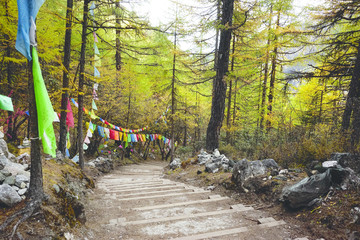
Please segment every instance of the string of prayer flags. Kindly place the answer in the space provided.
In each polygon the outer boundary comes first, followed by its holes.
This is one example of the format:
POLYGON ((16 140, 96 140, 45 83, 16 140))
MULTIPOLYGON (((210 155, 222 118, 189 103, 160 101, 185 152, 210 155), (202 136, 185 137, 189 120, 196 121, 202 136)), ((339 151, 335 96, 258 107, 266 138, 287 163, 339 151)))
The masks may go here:
POLYGON ((33 66, 32 68, 33 72, 34 88, 36 104, 38 119, 39 137, 41 138, 43 146, 44 152, 48 154, 52 155, 52 157, 56 157, 56 140, 52 123, 53 123, 54 119, 55 112, 54 111, 49 97, 47 91, 42 75, 39 63, 38 56, 37 52, 35 47, 32 48, 33 66))
POLYGON ((30 61, 32 60, 32 55, 30 51, 30 28, 34 33, 35 31, 34 27, 35 26, 31 27, 31 21, 35 22, 38 12, 40 8, 45 1, 46 0, 17 0, 18 10, 18 27, 15 48, 30 61))
POLYGON ((14 111, 13 106, 12 99, 9 97, 2 95, 0 95, 0 109, 8 111, 12 111, 12 112, 14 111))

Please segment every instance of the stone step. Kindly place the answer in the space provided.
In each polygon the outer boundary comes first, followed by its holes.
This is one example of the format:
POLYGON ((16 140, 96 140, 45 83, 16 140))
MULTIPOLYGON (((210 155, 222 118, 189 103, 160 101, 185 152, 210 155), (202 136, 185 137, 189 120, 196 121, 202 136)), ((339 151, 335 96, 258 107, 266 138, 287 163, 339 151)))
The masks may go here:
MULTIPOLYGON (((229 200, 229 198, 227 197, 215 197, 209 196, 209 199, 192 201, 183 202, 167 204, 157 205, 147 206, 135 208, 132 208, 132 210, 138 211, 142 211, 158 209, 175 207, 180 206, 184 206, 200 204, 209 203, 220 201, 229 200)), ((219 195, 215 195, 213 196, 217 196, 219 195)))
MULTIPOLYGON (((179 189, 160 190, 156 191, 146 192, 140 191, 140 192, 125 194, 120 193, 117 191, 112 191, 112 193, 116 193, 118 195, 116 196, 123 197, 136 196, 140 196, 145 195, 145 196, 157 194, 169 193, 178 192, 184 192, 189 191, 189 190, 182 187, 182 189, 179 188, 179 189)), ((121 199, 120 197, 119 199, 121 199)))
POLYGON ((181 193, 165 194, 161 195, 145 196, 141 197, 123 198, 119 198, 116 200, 121 201, 130 201, 139 200, 155 198, 159 198, 170 197, 179 196, 188 195, 199 194, 210 193, 210 191, 196 191, 194 192, 187 192, 181 193))
POLYGON ((282 225, 286 224, 285 222, 281 220, 282 221, 276 221, 268 222, 261 224, 251 226, 247 226, 229 229, 216 231, 193 235, 183 237, 175 238, 171 238, 174 240, 195 240, 208 239, 218 237, 222 237, 227 235, 231 235, 238 234, 250 231, 258 231, 262 229, 263 228, 268 228, 282 225))
POLYGON ((128 192, 145 191, 145 192, 148 191, 158 190, 173 189, 177 188, 178 189, 184 189, 185 187, 186 186, 169 185, 164 185, 166 186, 161 185, 161 186, 152 187, 140 188, 131 188, 125 189, 119 188, 121 189, 113 188, 112 187, 112 192, 120 193, 125 192, 123 193, 128 192))
POLYGON ((193 218, 205 217, 219 215, 230 214, 238 212, 249 211, 254 209, 251 207, 246 207, 241 204, 239 204, 237 208, 221 210, 216 211, 212 211, 194 214, 188 214, 176 216, 160 218, 156 218, 141 220, 132 221, 124 222, 124 218, 119 219, 118 224, 121 225, 125 226, 130 225, 135 225, 146 224, 163 222, 174 221, 193 218))

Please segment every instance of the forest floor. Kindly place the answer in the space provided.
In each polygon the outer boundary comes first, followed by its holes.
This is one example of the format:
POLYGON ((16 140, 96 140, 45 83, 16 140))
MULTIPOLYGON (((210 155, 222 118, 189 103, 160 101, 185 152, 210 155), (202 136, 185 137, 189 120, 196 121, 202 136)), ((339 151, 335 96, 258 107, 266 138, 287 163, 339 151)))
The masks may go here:
POLYGON ((204 171, 205 167, 198 165, 189 165, 173 170, 167 168, 166 177, 172 180, 181 182, 205 188, 212 189, 213 193, 227 196, 240 202, 254 206, 255 209, 266 211, 275 218, 281 218, 294 229, 310 240, 315 239, 360 239, 360 235, 357 233, 350 238, 351 233, 360 232, 360 220, 352 213, 352 209, 360 206, 360 192, 357 190, 334 190, 324 197, 322 203, 310 208, 305 208, 294 210, 286 208, 279 200, 280 193, 284 186, 293 184, 306 177, 306 173, 301 173, 294 179, 286 181, 277 181, 276 185, 269 184, 255 192, 239 192, 231 181, 232 174, 228 172, 208 173, 204 171))
MULTIPOLYGON (((44 161, 44 190, 50 197, 43 205, 41 210, 20 226, 19 231, 24 239, 156 239, 169 239, 166 235, 149 238, 122 226, 121 222, 129 220, 133 222, 137 220, 131 209, 139 207, 140 202, 131 200, 130 195, 134 196, 150 190, 142 188, 133 190, 126 181, 139 181, 139 175, 145 174, 143 181, 154 181, 154 177, 163 182, 170 181, 174 185, 185 183, 188 188, 192 188, 198 191, 207 191, 202 198, 206 198, 210 195, 219 195, 228 199, 229 204, 242 204, 246 207, 250 206, 262 216, 270 216, 279 221, 284 221, 287 227, 285 232, 281 232, 281 239, 294 239, 298 237, 306 237, 310 240, 315 239, 350 239, 349 234, 355 231, 360 232, 360 219, 355 219, 351 211, 356 207, 360 207, 360 192, 353 190, 334 190, 326 196, 321 204, 314 207, 295 210, 286 209, 278 200, 279 195, 283 186, 294 183, 305 177, 305 174, 299 174, 298 178, 291 181, 284 181, 266 188, 262 188, 256 192, 240 193, 231 181, 231 173, 227 172, 209 173, 204 173, 204 166, 190 164, 172 171, 167 167, 168 163, 160 161, 151 162, 143 161, 128 165, 129 162, 116 162, 115 171, 105 175, 93 169, 86 167, 85 175, 70 161, 59 163, 52 161, 44 161), (117 199, 125 189, 130 199, 127 205, 117 199), (79 214, 76 206, 83 206, 82 210, 86 215, 86 223, 79 214), (124 181, 123 185, 124 189, 119 188, 117 178, 124 181), (55 182, 61 188, 58 194, 54 189, 55 182), (82 196, 78 201, 70 196, 82 196), (156 176, 149 176, 151 168, 153 171, 156 176), (97 188, 93 188, 93 179, 97 188), (144 165, 149 168, 144 171, 144 165), (129 236, 132 232, 135 236, 129 236)), ((1 208, 0 222, 12 213, 23 207, 25 203, 21 203, 9 211, 1 208)), ((164 199, 159 202, 148 202, 144 205, 151 205, 174 203, 174 197, 169 200, 164 199)), ((212 205, 206 211, 218 211, 218 205, 212 205)), ((155 211, 149 215, 158 214, 161 219, 161 211, 155 211)), ((164 191, 175 189, 164 189, 160 185, 158 190, 164 191)), ((166 211, 172 214, 180 210, 176 207, 176 211, 166 211)), ((144 218, 154 217, 144 214, 144 218)), ((150 233, 154 225, 149 225, 150 233)), ((272 239, 266 237, 253 239, 272 239)), ((169 235, 172 239, 178 235, 169 235)), ((251 216, 247 221, 253 222, 251 216)), ((225 238, 211 238, 215 239, 227 239, 225 238)), ((195 211, 191 207, 189 211, 195 211)))

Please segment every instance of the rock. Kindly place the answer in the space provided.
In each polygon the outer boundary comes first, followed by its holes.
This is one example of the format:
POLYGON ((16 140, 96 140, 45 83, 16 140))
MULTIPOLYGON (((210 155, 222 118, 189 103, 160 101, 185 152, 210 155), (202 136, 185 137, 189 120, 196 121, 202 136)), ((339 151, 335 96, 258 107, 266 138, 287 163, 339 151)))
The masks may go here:
POLYGON ((113 171, 113 163, 111 159, 106 159, 102 157, 98 157, 97 159, 93 161, 95 165, 96 168, 100 171, 104 173, 109 173, 112 169, 113 171))
POLYGON ((206 152, 202 150, 200 154, 198 156, 198 161, 200 165, 203 165, 212 160, 212 158, 211 154, 209 154, 206 152))
POLYGON ((1 154, 0 155, 0 170, 3 170, 5 167, 9 162, 9 161, 5 155, 1 154))
POLYGON ((0 203, 2 203, 9 207, 11 207, 20 202, 22 199, 19 195, 12 187, 7 184, 2 184, 4 185, 0 185, 0 203))
POLYGON ((6 177, 3 173, 0 172, 0 184, 1 184, 5 181, 6 177))
POLYGON ((20 189, 23 189, 27 187, 27 186, 25 182, 21 182, 20 187, 20 189))
POLYGON ((2 170, 0 170, 0 173, 7 177, 12 175, 8 170, 4 169, 2 170))
POLYGON ((215 186, 208 186, 206 189, 206 190, 211 191, 213 191, 215 188, 215 186))
POLYGON ((0 138, 0 155, 5 155, 6 158, 8 158, 9 154, 8 148, 7 144, 5 140, 0 138))
POLYGON ((4 138, 4 134, 0 129, 0 139, 3 139, 4 138))
POLYGON ((30 178, 30 172, 24 170, 26 166, 25 166, 21 164, 12 162, 9 162, 5 167, 4 169, 11 173, 14 176, 18 175, 18 174, 26 176, 29 178, 30 178))
POLYGON ((85 164, 88 165, 90 167, 95 168, 96 167, 94 162, 89 162, 85 164))
POLYGON ((24 195, 27 191, 29 189, 25 188, 22 188, 24 189, 20 189, 18 192, 18 193, 20 196, 24 195))
POLYGON ((54 192, 59 193, 60 191, 60 187, 56 184, 55 184, 51 187, 56 191, 54 192))
POLYGON ((303 179, 299 182, 291 186, 284 188, 280 196, 280 201, 292 208, 298 208, 306 206, 313 200, 319 197, 328 192, 331 185, 331 173, 329 168, 325 173, 317 174, 303 179))
POLYGON ((21 175, 16 175, 15 181, 15 185, 21 188, 27 187, 26 186, 26 182, 29 182, 29 178, 27 176, 21 175), (23 185, 25 187, 20 187, 23 185))
POLYGON ((285 175, 289 173, 288 169, 283 169, 279 171, 280 176, 281 175, 285 175))
POLYGON ((275 160, 273 159, 265 159, 261 161, 263 165, 267 168, 278 169, 279 167, 275 160))
POLYGON ((243 182, 249 178, 257 176, 265 175, 267 172, 276 170, 277 172, 278 167, 277 163, 272 159, 259 160, 253 161, 249 161, 245 159, 238 161, 235 165, 233 170, 232 181, 238 185, 242 185, 243 182))
POLYGON ((279 175, 272 178, 275 179, 283 181, 287 181, 287 177, 282 175, 279 175))
POLYGON ((17 162, 22 163, 22 164, 27 163, 27 164, 30 163, 30 155, 28 153, 24 153, 20 155, 16 158, 17 160, 17 162))
POLYGON ((205 171, 211 173, 215 173, 219 171, 219 166, 220 168, 221 164, 217 162, 214 163, 212 162, 208 163, 205 166, 205 171))
POLYGON ((15 191, 19 191, 20 189, 20 188, 14 185, 15 186, 11 186, 15 191))
POLYGON ((339 164, 338 163, 337 161, 326 161, 322 163, 322 167, 327 168, 335 167, 339 164))
POLYGON ((13 176, 8 176, 10 177, 6 177, 5 182, 4 180, 3 184, 14 185, 15 185, 15 177, 13 176))
POLYGON ((169 165, 172 170, 179 168, 181 165, 181 160, 178 158, 174 158, 172 162, 169 164, 171 165, 169 165))
POLYGON ((329 161, 335 161, 344 168, 346 168, 348 167, 355 171, 355 173, 359 174, 360 172, 360 156, 358 155, 347 153, 332 153, 330 157, 329 161))
POLYGON ((213 153, 214 157, 220 157, 220 153, 218 149, 215 149, 213 153))

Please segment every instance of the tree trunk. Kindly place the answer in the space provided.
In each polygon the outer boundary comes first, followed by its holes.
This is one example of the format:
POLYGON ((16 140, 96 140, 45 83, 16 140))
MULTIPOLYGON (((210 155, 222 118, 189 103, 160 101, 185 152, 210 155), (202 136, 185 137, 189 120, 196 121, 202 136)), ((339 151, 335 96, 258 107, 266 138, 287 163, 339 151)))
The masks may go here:
MULTIPOLYGON (((227 119, 226 121, 227 125, 226 138, 228 143, 231 143, 231 134, 230 130, 231 126, 231 120, 230 122, 231 116, 231 110, 232 92, 232 79, 230 79, 229 84, 228 102, 227 109, 227 119)), ((231 71, 232 73, 234 69, 234 65, 235 57, 234 55, 235 51, 235 47, 236 37, 237 36, 233 35, 233 41, 232 52, 231 67, 231 71)))
POLYGON ((186 116, 187 112, 187 102, 185 98, 185 108, 184 113, 185 117, 184 122, 184 133, 183 146, 186 147, 187 145, 187 120, 186 116))
MULTIPOLYGON (((267 121, 267 130, 269 130, 272 126, 271 118, 272 116, 273 107, 274 91, 275 82, 276 74, 276 65, 278 49, 277 45, 275 45, 273 52, 272 60, 271 64, 272 64, 271 68, 270 81, 269 91, 268 100, 268 114, 269 118, 267 121)), ((278 10, 276 26, 276 29, 278 29, 280 24, 280 15, 281 11, 279 10, 278 10)), ((275 32, 274 43, 277 44, 277 36, 275 32)))
POLYGON ((233 125, 235 125, 236 112, 237 96, 237 88, 238 78, 235 79, 234 95, 233 109, 232 124, 233 125))
POLYGON ((121 24, 120 13, 117 11, 120 11, 120 1, 116 1, 116 11, 117 9, 116 16, 116 52, 115 57, 116 63, 116 67, 117 71, 120 71, 121 69, 121 53, 120 36, 121 30, 119 29, 121 24))
POLYGON ((83 105, 84 93, 85 67, 85 57, 86 49, 87 35, 86 33, 88 24, 88 20, 89 0, 85 0, 84 3, 83 13, 82 34, 82 41, 80 57, 80 69, 78 95, 78 137, 79 159, 79 164, 81 169, 85 168, 84 167, 84 162, 83 139, 83 105))
POLYGON ((270 14, 268 30, 268 37, 266 53, 265 59, 264 74, 264 78, 262 92, 261 104, 260 119, 260 128, 261 130, 264 129, 265 108, 266 95, 267 89, 267 83, 269 63, 269 50, 271 42, 271 31, 272 19, 273 9, 271 4, 270 9, 270 14))
POLYGON ((214 66, 214 68, 215 72, 216 71, 218 66, 218 58, 219 52, 218 54, 219 37, 219 32, 220 16, 221 0, 217 0, 217 6, 216 4, 217 10, 217 14, 216 29, 215 46, 214 66))
POLYGON ((67 132, 66 125, 67 109, 67 105, 69 97, 68 89, 69 87, 69 77, 70 65, 71 45, 72 23, 73 0, 67 0, 66 24, 65 40, 64 47, 64 59, 63 63, 65 68, 63 72, 63 90, 61 104, 60 128, 59 149, 63 155, 65 155, 66 147, 66 138, 67 132))
POLYGON ((342 123, 342 129, 345 130, 349 129, 350 125, 350 123, 351 115, 354 110, 355 103, 355 99, 359 98, 360 96, 360 42, 357 48, 357 55, 354 69, 353 70, 352 78, 350 84, 345 109, 343 114, 342 123))
POLYGON ((216 77, 214 81, 213 90, 212 104, 211 111, 211 115, 207 130, 206 143, 206 149, 211 151, 219 147, 219 142, 220 130, 222 126, 222 122, 224 118, 225 103, 226 93, 226 83, 224 78, 228 71, 229 58, 231 37, 232 15, 233 17, 234 0, 223 0, 222 13, 222 19, 221 24, 225 27, 221 29, 219 49, 219 54, 218 67, 216 73, 216 77))
MULTIPOLYGON (((30 157, 31 157, 30 180, 29 193, 30 199, 35 200, 39 200, 44 196, 43 187, 42 164, 40 142, 38 130, 38 121, 35 96, 33 76, 32 71, 32 67, 33 61, 28 62, 28 82, 29 100, 30 128, 31 150, 30 157)), ((30 48, 31 52, 32 52, 32 47, 30 48)))
POLYGON ((175 114, 175 93, 176 67, 176 54, 177 38, 176 31, 175 29, 174 38, 174 45, 173 64, 172 74, 171 97, 171 145, 170 143, 171 147, 170 153, 171 151, 170 158, 171 156, 170 162, 172 162, 174 158, 175 143, 174 142, 174 128, 175 120, 174 122, 175 114))

